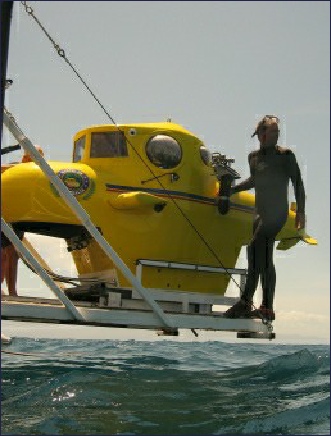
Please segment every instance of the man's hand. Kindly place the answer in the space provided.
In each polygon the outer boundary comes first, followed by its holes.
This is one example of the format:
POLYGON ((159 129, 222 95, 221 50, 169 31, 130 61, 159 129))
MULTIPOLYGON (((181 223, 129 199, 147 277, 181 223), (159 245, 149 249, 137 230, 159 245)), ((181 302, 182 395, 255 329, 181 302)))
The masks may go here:
POLYGON ((305 223, 306 219, 305 218, 305 214, 301 212, 296 212, 295 223, 295 227, 299 230, 305 228, 305 223))

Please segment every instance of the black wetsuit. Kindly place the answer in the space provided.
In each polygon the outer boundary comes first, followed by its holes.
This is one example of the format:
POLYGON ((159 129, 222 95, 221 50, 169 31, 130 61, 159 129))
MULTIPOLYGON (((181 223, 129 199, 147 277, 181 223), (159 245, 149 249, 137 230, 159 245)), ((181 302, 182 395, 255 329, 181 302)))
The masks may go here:
POLYGON ((276 281, 276 274, 273 259, 273 249, 276 236, 285 224, 288 214, 288 188, 290 179, 293 184, 297 206, 297 211, 304 214, 305 208, 305 193, 299 167, 292 151, 281 147, 277 146, 260 149, 250 153, 248 157, 251 176, 245 181, 232 188, 231 194, 248 189, 255 188, 255 207, 256 213, 253 226, 253 236, 248 245, 248 275, 242 298, 247 304, 251 304, 260 276, 262 281, 263 295, 262 306, 269 310, 273 310, 273 303, 276 281))

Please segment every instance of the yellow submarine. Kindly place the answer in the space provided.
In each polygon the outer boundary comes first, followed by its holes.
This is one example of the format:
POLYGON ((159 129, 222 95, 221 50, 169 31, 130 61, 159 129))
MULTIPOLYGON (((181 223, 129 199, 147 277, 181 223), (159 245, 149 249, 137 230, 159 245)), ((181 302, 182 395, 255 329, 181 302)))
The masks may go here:
MULTIPOLYGON (((134 274, 139 259, 231 269, 235 267, 241 248, 247 244, 251 236, 254 211, 254 195, 247 192, 236 193, 220 210, 219 194, 223 183, 233 182, 239 176, 231 167, 231 160, 217 153, 211 154, 199 138, 179 125, 169 121, 161 123, 127 124, 119 125, 94 125, 79 131, 74 137, 72 162, 47 161, 49 165, 85 209, 95 225, 134 274)), ((16 233, 31 232, 43 235, 64 238, 75 263, 79 277, 101 277, 111 273, 120 287, 131 286, 89 234, 59 195, 49 180, 34 162, 14 164, 2 173, 2 214, 5 220, 12 225, 16 233)), ((230 279, 230 274, 206 271, 202 268, 182 269, 150 268, 145 267, 141 278, 143 287, 175 291, 185 291, 224 295, 230 279)), ((280 242, 278 249, 287 249, 303 238, 294 225, 295 206, 292 202, 286 224, 277 237, 280 242)), ((316 243, 306 237, 306 242, 316 243)))

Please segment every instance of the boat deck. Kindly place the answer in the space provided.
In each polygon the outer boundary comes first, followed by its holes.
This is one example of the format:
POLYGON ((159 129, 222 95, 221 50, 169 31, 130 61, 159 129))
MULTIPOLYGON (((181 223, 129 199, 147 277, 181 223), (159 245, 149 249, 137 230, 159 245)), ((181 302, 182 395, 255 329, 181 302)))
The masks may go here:
POLYGON ((137 292, 129 288, 115 288, 106 290, 96 299, 94 295, 91 301, 79 301, 83 293, 77 293, 77 302, 70 294, 70 299, 82 316, 82 320, 74 319, 71 313, 59 300, 36 297, 2 296, 2 319, 47 323, 58 323, 88 325, 111 327, 164 330, 177 336, 178 329, 197 329, 217 331, 237 332, 237 337, 264 338, 271 339, 275 338, 275 334, 270 331, 270 326, 263 323, 261 319, 228 319, 223 317, 224 312, 212 310, 214 305, 229 305, 239 299, 232 297, 225 297, 195 293, 153 290, 149 290, 164 313, 169 326, 164 326, 159 318, 137 292))

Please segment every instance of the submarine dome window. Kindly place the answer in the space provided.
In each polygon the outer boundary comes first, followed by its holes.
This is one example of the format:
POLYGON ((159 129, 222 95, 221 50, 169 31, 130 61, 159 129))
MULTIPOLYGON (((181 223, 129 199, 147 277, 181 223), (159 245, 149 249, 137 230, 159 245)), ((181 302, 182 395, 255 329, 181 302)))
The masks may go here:
POLYGON ((150 161, 156 166, 160 168, 167 169, 173 168, 177 166, 180 162, 182 158, 182 150, 180 144, 172 137, 165 135, 157 135, 151 138, 150 138, 146 145, 146 153, 150 161))
POLYGON ((204 146, 200 146, 200 156, 202 160, 205 165, 210 165, 212 160, 211 158, 211 154, 209 150, 204 146))
POLYGON ((92 132, 91 137, 91 145, 90 158, 106 158, 121 157, 128 156, 127 144, 125 134, 121 131, 109 131, 105 132, 92 132))
POLYGON ((75 141, 74 144, 73 162, 77 162, 82 160, 85 148, 86 140, 86 136, 82 136, 82 137, 75 141))

